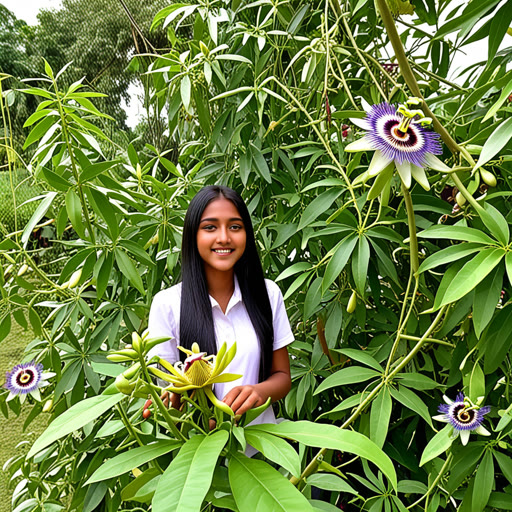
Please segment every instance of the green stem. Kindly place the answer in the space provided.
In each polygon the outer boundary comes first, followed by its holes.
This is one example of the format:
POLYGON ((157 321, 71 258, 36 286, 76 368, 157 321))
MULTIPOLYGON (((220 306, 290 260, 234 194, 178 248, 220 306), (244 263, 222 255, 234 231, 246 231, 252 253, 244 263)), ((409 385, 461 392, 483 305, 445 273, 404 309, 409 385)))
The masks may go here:
POLYGON ((420 503, 429 496, 432 491, 433 491, 437 484, 443 476, 446 469, 453 458, 453 454, 449 453, 443 465, 438 474, 430 486, 425 494, 415 502, 407 507, 407 509, 411 509, 420 503))
POLYGON ((130 434, 136 441, 139 445, 140 446, 144 446, 144 443, 140 438, 138 434, 133 427, 129 419, 120 403, 119 403, 115 405, 120 415, 122 421, 125 427, 130 434))
POLYGON ((404 199, 406 207, 408 219, 409 229, 409 237, 411 269, 412 272, 415 276, 419 268, 418 245, 416 230, 415 218, 412 200, 409 190, 402 184, 402 191, 404 195, 404 199))
POLYGON ((169 412, 168 409, 162 401, 159 395, 151 385, 152 381, 148 371, 144 356, 142 353, 139 357, 140 364, 143 374, 146 380, 149 384, 150 393, 154 402, 158 408, 158 409, 164 418, 170 430, 176 438, 185 442, 187 441, 186 437, 180 431, 175 424, 172 417, 169 412))
POLYGON ((55 79, 52 76, 52 80, 55 92, 59 113, 62 124, 62 130, 64 138, 70 159, 73 176, 77 185, 78 194, 84 216, 89 234, 90 241, 94 244, 95 242, 95 237, 88 211, 88 209, 80 182, 78 170, 76 164, 68 130, 67 122, 59 92, 55 79))

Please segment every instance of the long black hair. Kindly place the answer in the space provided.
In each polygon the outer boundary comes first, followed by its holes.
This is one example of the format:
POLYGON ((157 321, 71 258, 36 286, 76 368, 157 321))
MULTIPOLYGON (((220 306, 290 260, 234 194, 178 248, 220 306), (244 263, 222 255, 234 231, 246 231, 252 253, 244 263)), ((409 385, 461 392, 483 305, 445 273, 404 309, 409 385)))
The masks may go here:
MULTIPOLYGON (((274 336, 273 329, 272 312, 259 256, 257 251, 251 219, 246 205, 241 197, 236 191, 224 186, 207 186, 199 191, 190 202, 184 221, 181 255, 182 265, 182 282, 180 316, 180 344, 184 347, 190 349, 193 343, 197 342, 202 350, 210 354, 215 354, 217 350, 211 305, 203 263, 197 248, 197 234, 203 213, 208 204, 217 199, 224 198, 232 202, 241 216, 246 234, 246 245, 244 253, 235 265, 234 272, 237 277, 243 301, 258 338, 261 351, 259 377, 261 382, 270 376, 272 361, 274 336)), ((237 340, 239 351, 243 340, 237 340)))

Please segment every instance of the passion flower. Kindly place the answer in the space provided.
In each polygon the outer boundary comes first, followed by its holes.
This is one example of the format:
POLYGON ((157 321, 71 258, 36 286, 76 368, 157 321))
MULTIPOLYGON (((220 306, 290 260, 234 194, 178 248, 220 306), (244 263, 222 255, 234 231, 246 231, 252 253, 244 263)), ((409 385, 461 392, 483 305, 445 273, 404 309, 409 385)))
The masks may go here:
POLYGON ((369 177, 375 176, 394 164, 405 186, 410 188, 413 177, 424 189, 429 190, 430 186, 424 168, 428 167, 443 172, 448 172, 452 170, 434 155, 442 153, 439 134, 425 128, 432 122, 431 118, 426 118, 421 110, 410 107, 420 105, 422 100, 415 98, 410 98, 405 105, 396 106, 385 102, 371 106, 365 102, 363 106, 367 112, 365 119, 350 119, 353 123, 366 131, 364 136, 346 146, 345 151, 350 152, 367 151, 374 150, 375 152, 368 169, 369 177))
POLYGON ((11 371, 6 373, 6 381, 5 386, 10 392, 6 400, 11 400, 18 396, 22 404, 25 400, 28 394, 38 401, 41 401, 40 388, 48 385, 47 379, 55 376, 55 373, 49 372, 43 373, 43 364, 33 362, 19 364, 14 367, 11 371))
POLYGON ((463 445, 467 445, 470 434, 473 430, 477 434, 489 436, 490 432, 482 426, 483 418, 490 410, 489 406, 481 407, 475 404, 467 397, 465 397, 463 393, 459 393, 454 401, 443 395, 446 404, 441 404, 438 408, 438 412, 443 413, 432 418, 436 420, 451 424, 453 428, 453 437, 460 435, 461 441, 463 445))

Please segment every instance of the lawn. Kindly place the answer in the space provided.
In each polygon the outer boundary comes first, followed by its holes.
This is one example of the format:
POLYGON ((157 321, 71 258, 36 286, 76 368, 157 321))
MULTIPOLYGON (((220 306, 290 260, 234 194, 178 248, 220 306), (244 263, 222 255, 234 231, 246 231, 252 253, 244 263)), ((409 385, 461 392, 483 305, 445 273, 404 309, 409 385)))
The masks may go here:
MULTIPOLYGON (((0 468, 14 454, 16 447, 21 441, 26 440, 33 441, 45 429, 45 417, 41 416, 29 425, 27 432, 23 433, 23 424, 27 415, 30 411, 30 404, 27 404, 18 418, 11 413, 8 420, 0 414, 0 439, 2 439, 0 447, 0 468)), ((13 326, 11 333, 0 345, 0 374, 5 377, 5 372, 10 369, 21 360, 24 347, 30 341, 31 335, 31 331, 24 331, 18 326, 13 326)), ((0 512, 8 512, 11 510, 10 501, 12 490, 9 489, 8 473, 0 470, 0 512)), ((27 442, 21 449, 28 451, 29 445, 27 442)))

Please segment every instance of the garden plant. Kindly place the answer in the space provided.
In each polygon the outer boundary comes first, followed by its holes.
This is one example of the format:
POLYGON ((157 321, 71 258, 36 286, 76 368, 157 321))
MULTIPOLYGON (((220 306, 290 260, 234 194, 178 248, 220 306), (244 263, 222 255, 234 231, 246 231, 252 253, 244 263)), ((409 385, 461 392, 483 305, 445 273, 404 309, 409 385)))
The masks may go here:
MULTIPOLYGON (((142 44, 129 65, 143 83, 146 118, 138 132, 118 134, 114 119, 96 107, 103 95, 81 80, 68 84, 73 62, 58 70, 49 59, 41 61, 40 72, 12 91, 10 75, 0 75, 2 196, 8 197, 13 219, 0 225, 0 341, 9 335, 14 322, 33 333, 22 360, 7 375, 0 397, 0 410, 7 419, 29 405, 26 430, 35 419, 47 417, 50 425, 27 452, 13 453, 5 468, 12 480, 12 509, 16 512, 43 511, 310 511, 363 510, 371 512, 512 510, 512 243, 510 239, 512 180, 512 52, 510 46, 512 11, 511 0, 330 0, 308 3, 295 0, 215 1, 171 4, 155 12, 151 31, 165 34, 165 49, 142 44), (238 345, 205 356, 195 346, 182 366, 147 358, 147 351, 164 339, 152 339, 145 333, 151 300, 158 291, 179 282, 181 227, 188 202, 202 186, 218 182, 239 190, 248 204, 265 273, 282 287, 296 341, 289 348, 294 388, 276 407, 284 420, 275 425, 249 425, 270 403, 236 417, 211 391, 216 382, 237 378, 224 372, 238 345), (21 93, 36 100, 26 122, 22 149, 10 123, 21 93), (455 73, 456 57, 474 42, 488 43, 488 58, 455 73), (181 395, 180 409, 167 408, 161 394, 165 386, 181 395), (261 452, 251 459, 243 453, 248 444, 261 452), (29 185, 35 192, 28 200, 20 194, 29 185)), ((138 39, 146 37, 134 21, 138 39)))

